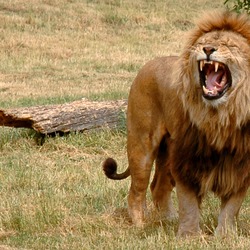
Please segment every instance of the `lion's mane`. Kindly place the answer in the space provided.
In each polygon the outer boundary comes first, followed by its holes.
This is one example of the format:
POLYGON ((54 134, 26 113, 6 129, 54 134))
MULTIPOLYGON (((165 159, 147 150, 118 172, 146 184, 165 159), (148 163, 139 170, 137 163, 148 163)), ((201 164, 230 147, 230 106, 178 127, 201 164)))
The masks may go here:
POLYGON ((179 157, 174 159, 175 165, 175 175, 177 178, 186 179, 186 184, 196 186, 198 194, 203 195, 207 190, 211 190, 223 197, 227 196, 249 187, 250 183, 250 19, 245 15, 238 15, 234 13, 224 12, 214 12, 204 16, 189 36, 187 44, 177 63, 177 69, 174 73, 173 78, 174 80, 173 85, 177 90, 183 105, 186 117, 186 123, 181 123, 179 129, 177 129, 174 151, 174 155, 179 157), (231 69, 231 73, 234 81, 229 92, 226 96, 226 101, 219 105, 210 105, 203 100, 201 95, 196 93, 200 86, 195 77, 194 71, 197 70, 197 60, 192 55, 192 51, 197 40, 205 34, 209 34, 218 31, 226 31, 234 33, 239 37, 237 48, 233 51, 239 51, 241 54, 231 54, 237 67, 231 69), (241 45, 248 43, 247 48, 241 45), (193 166, 185 169, 183 166, 193 166))

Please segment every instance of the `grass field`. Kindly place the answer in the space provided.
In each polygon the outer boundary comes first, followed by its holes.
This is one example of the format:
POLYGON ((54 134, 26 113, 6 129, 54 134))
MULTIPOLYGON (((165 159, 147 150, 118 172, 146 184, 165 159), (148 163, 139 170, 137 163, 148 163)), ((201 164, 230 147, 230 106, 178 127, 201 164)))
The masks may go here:
MULTIPOLYGON (((37 145, 37 135, 32 130, 0 127, 0 249, 248 249, 250 245, 250 196, 245 201, 241 211, 238 236, 233 236, 228 239, 215 238, 212 234, 216 224, 219 207, 219 201, 212 195, 205 199, 202 208, 201 225, 204 232, 204 237, 184 239, 175 239, 178 220, 170 222, 156 219, 149 219, 145 229, 137 229, 131 225, 126 209, 127 205, 127 196, 130 180, 115 182, 105 179, 101 169, 101 163, 108 156, 114 156, 119 163, 121 171, 127 167, 126 150, 126 130, 104 131, 71 134, 64 137, 47 138, 42 146, 37 145)), ((202 0, 193 1, 171 0, 43 0, 0 0, 0 108, 26 107, 35 105, 56 104, 87 98, 91 100, 114 100, 127 98, 130 85, 138 70, 145 62, 157 56, 166 55, 178 55, 183 45, 183 39, 187 31, 194 26, 194 21, 204 11, 216 8, 223 8, 223 0, 218 1, 202 0)), ((173 197, 176 205, 176 196, 174 192, 173 197)), ((151 206, 149 194, 149 207, 151 206)))

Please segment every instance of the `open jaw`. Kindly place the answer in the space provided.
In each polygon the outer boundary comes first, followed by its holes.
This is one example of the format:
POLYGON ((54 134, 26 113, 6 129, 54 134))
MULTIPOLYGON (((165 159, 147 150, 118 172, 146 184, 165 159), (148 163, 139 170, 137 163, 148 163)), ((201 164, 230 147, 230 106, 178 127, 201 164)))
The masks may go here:
POLYGON ((217 61, 205 60, 202 60, 198 61, 198 66, 200 77, 200 81, 202 88, 203 93, 203 97, 209 100, 212 100, 221 98, 227 91, 231 86, 232 84, 232 79, 230 71, 228 67, 223 63, 217 61))

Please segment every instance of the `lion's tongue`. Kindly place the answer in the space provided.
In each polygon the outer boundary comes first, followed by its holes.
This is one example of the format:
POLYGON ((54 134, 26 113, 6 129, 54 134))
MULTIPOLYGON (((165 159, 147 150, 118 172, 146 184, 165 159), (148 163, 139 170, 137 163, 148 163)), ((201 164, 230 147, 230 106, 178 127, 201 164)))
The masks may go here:
POLYGON ((214 88, 216 86, 217 88, 222 87, 224 86, 220 86, 221 79, 223 75, 224 71, 222 70, 220 70, 216 72, 214 71, 210 72, 208 76, 207 75, 206 88, 210 90, 214 88))

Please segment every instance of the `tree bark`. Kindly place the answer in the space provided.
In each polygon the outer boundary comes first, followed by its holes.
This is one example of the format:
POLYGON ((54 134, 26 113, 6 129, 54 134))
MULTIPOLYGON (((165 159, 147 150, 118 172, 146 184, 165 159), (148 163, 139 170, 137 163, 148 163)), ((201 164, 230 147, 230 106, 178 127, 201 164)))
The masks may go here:
POLYGON ((75 102, 58 105, 53 105, 39 106, 23 108, 0 110, 0 126, 31 128, 40 133, 45 134, 49 134, 59 132, 67 133, 73 131, 82 131, 91 129, 95 129, 103 127, 115 128, 119 127, 119 124, 126 109, 127 103, 125 100, 105 102, 93 102, 85 100, 75 101, 75 102))

